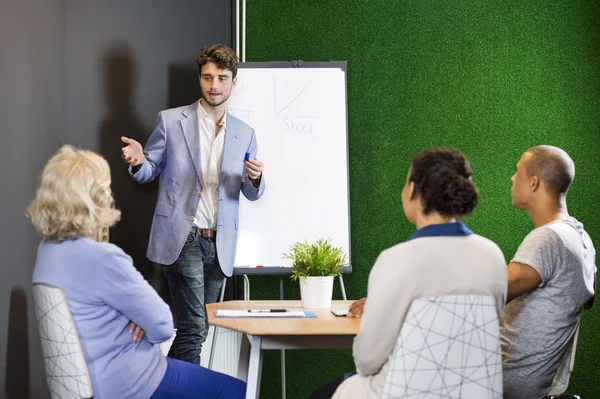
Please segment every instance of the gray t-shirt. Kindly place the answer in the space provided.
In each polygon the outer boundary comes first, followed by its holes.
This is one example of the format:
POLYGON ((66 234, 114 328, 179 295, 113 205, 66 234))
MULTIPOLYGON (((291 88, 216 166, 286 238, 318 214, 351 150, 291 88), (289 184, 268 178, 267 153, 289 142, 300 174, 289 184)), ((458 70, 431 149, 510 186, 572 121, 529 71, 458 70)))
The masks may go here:
POLYGON ((536 289, 515 299, 505 307, 501 322, 501 334, 504 376, 504 399, 532 399, 543 398, 548 394, 561 359, 576 331, 583 306, 594 294, 595 252, 591 239, 584 229, 582 224, 573 218, 554 221, 535 229, 524 239, 512 261, 530 266, 538 272, 542 281, 536 289))

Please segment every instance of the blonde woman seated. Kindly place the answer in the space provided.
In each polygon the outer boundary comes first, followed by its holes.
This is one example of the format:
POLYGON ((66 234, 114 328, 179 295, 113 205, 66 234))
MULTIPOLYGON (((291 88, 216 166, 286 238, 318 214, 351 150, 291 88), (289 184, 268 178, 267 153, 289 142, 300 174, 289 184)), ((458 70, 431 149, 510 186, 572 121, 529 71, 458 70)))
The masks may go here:
POLYGON ((471 166, 462 153, 450 148, 433 148, 425 151, 414 157, 401 195, 403 208, 406 218, 418 228, 406 241, 384 251, 378 257, 369 275, 367 298, 353 303, 351 317, 362 317, 359 333, 353 343, 353 355, 357 372, 329 383, 313 393, 313 398, 373 399, 381 397, 388 367, 388 360, 392 354, 406 314, 413 300, 424 297, 458 294, 476 294, 494 296, 499 319, 505 302, 507 287, 506 263, 503 254, 495 243, 474 233, 456 219, 471 213, 478 203, 478 192, 471 179, 472 173, 471 166))
POLYGON ((72 314, 90 376, 95 399, 224 398, 242 398, 245 394, 245 383, 197 365, 163 357, 157 345, 173 336, 173 320, 169 308, 135 268, 130 257, 115 245, 94 241, 94 234, 100 227, 113 225, 120 218, 120 212, 114 209, 108 163, 95 153, 64 146, 48 161, 41 175, 36 197, 27 210, 28 216, 43 239, 39 247, 32 282, 55 286, 63 291, 72 314))

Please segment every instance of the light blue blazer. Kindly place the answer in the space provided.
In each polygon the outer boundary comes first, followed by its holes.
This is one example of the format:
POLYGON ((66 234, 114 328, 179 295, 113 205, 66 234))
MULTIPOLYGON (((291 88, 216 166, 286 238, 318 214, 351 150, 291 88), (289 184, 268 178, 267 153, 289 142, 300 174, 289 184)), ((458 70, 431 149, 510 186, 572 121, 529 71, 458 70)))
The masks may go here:
MULTIPOLYGON (((155 209, 147 253, 147 257, 152 261, 165 265, 171 265, 177 260, 192 226, 200 198, 202 183, 200 140, 197 115, 197 101, 191 105, 162 111, 158 115, 153 132, 144 149, 145 160, 139 170, 134 174, 129 170, 136 183, 147 183, 160 175, 158 199, 155 209)), ((218 196, 217 236, 216 240, 217 254, 223 273, 227 276, 232 276, 237 239, 240 190, 248 200, 253 201, 261 197, 265 188, 265 179, 262 175, 259 187, 255 188, 245 175, 244 157, 246 152, 250 152, 252 160, 257 158, 257 144, 254 130, 242 121, 227 113, 225 141, 218 196)))

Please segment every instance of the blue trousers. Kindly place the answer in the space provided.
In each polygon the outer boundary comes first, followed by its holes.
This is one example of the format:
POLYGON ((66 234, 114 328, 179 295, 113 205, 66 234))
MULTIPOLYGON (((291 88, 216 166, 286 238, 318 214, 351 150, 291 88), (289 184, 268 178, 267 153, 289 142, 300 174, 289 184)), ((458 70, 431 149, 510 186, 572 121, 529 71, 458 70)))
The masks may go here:
POLYGON ((190 232, 181 252, 177 260, 171 266, 162 266, 168 283, 175 316, 176 335, 168 354, 170 357, 199 365, 202 346, 208 333, 208 323, 205 304, 217 302, 225 275, 221 271, 217 256, 215 241, 190 232))
POLYGON ((157 389, 149 399, 241 399, 245 398, 246 384, 242 381, 227 375, 210 370, 201 366, 181 361, 175 359, 167 358, 167 370, 157 389))

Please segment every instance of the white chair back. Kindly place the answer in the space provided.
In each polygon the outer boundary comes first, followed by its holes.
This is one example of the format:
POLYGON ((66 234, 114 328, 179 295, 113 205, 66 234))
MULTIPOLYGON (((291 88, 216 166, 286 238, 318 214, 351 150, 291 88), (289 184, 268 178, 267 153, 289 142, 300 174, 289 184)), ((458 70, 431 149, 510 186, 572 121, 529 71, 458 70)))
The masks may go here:
POLYGON ((74 399, 91 398, 93 394, 90 379, 78 336, 67 302, 62 290, 52 286, 40 284, 33 284, 33 291, 38 329, 41 340, 47 384, 53 399, 74 399))
POLYGON ((382 398, 387 398, 502 399, 503 394, 502 377, 502 365, 499 335, 499 323, 496 304, 493 297, 476 295, 452 295, 446 296, 423 298, 413 301, 402 326, 390 363, 390 367, 387 373, 382 398))
POLYGON ((561 360, 558 370, 554 377, 551 389, 549 396, 555 396, 562 395, 567 389, 570 377, 574 367, 574 362, 579 330, 579 325, 578 325, 570 345, 565 352, 561 360))

